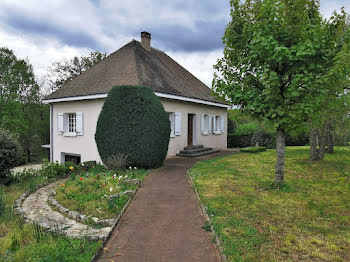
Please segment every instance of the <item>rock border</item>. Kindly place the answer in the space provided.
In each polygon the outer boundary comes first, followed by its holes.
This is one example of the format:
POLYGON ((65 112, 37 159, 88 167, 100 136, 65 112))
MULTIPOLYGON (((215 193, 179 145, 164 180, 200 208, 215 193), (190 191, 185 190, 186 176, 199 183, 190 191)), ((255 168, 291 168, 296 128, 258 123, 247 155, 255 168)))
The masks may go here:
POLYGON ((208 222, 210 226, 210 232, 211 236, 215 238, 215 243, 218 249, 220 256, 222 262, 226 262, 228 261, 226 255, 222 252, 224 251, 223 246, 217 234, 216 233, 206 210, 206 208, 202 202, 199 195, 198 191, 195 185, 193 180, 188 172, 193 168, 189 169, 186 172, 188 180, 192 187, 196 197, 197 201, 197 203, 201 209, 204 216, 208 222))
MULTIPOLYGON (((133 191, 127 190, 131 192, 120 192, 126 195, 130 193, 131 197, 124 206, 116 219, 112 219, 112 221, 103 221, 106 223, 110 223, 110 226, 104 227, 100 229, 95 229, 83 224, 79 224, 78 219, 84 219, 83 217, 77 218, 78 215, 84 216, 75 211, 70 210, 65 208, 61 205, 61 209, 65 211, 64 213, 59 212, 51 210, 50 206, 48 206, 48 198, 52 196, 54 189, 50 188, 45 190, 52 190, 50 192, 46 193, 48 196, 45 202, 49 211, 55 212, 61 215, 61 216, 68 215, 77 219, 77 220, 71 218, 70 223, 75 225, 73 226, 64 227, 65 223, 59 224, 49 225, 50 223, 46 225, 39 222, 38 224, 46 230, 50 232, 55 232, 70 238, 81 238, 85 237, 92 240, 99 240, 103 241, 102 248, 105 243, 109 238, 113 230, 119 221, 124 212, 136 193, 140 185, 133 191), (81 232, 85 232, 85 234, 81 234, 81 232)), ((44 188, 51 185, 55 187, 61 182, 63 182, 68 179, 64 179, 49 183, 48 182, 37 185, 36 190, 31 194, 29 190, 20 195, 20 196, 15 202, 13 208, 15 213, 23 217, 25 222, 37 223, 35 221, 28 217, 28 210, 23 209, 23 204, 28 197, 35 193, 39 190, 44 190, 44 188)), ((98 257, 101 251, 101 247, 96 253, 93 258, 98 257)), ((95 222, 101 222, 97 217, 95 222)), ((38 195, 44 194, 43 192, 39 192, 38 195)), ((69 220, 67 217, 65 220, 69 220)), ((58 202, 55 204, 59 204, 58 202)))

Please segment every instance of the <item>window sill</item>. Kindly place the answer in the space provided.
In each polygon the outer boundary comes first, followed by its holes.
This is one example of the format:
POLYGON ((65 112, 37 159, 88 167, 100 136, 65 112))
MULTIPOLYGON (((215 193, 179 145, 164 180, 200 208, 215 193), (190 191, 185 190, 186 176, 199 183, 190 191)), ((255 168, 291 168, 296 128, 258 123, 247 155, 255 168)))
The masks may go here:
POLYGON ((63 136, 66 137, 76 137, 77 135, 77 133, 73 132, 75 133, 64 133, 63 136))
POLYGON ((219 135, 221 135, 221 131, 214 131, 214 134, 219 135))
POLYGON ((203 134, 202 132, 202 135, 207 136, 210 134, 208 132, 204 132, 203 134))
POLYGON ((175 136, 175 134, 170 134, 170 138, 174 138, 175 136))

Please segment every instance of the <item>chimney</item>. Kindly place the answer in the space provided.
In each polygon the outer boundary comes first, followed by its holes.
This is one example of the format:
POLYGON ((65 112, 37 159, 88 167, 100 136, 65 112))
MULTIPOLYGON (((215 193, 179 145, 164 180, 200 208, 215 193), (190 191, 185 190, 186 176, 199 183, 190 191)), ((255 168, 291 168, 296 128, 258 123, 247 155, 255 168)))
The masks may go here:
POLYGON ((151 49, 151 34, 147 32, 143 31, 142 33, 141 31, 141 44, 143 47, 144 48, 148 51, 152 50, 151 49))

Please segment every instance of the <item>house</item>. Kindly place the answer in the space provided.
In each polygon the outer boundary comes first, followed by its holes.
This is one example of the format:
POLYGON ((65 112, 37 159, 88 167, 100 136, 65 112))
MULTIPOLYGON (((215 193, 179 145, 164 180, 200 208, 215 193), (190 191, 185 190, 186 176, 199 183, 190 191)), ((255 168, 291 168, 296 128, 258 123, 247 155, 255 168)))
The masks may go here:
MULTIPOLYGON (((219 101, 210 95, 210 88, 204 84, 162 51, 151 47, 151 33, 141 32, 141 42, 134 40, 124 46, 47 97, 44 102, 50 104, 50 160, 59 162, 70 161, 82 162, 92 160, 101 161, 94 138, 98 117, 110 89, 117 85, 139 85, 151 87, 155 94, 160 100, 164 108, 168 112, 171 125, 171 133, 167 156, 174 156, 189 145, 199 145, 216 149, 227 149, 227 110, 229 106, 219 101)), ((191 151, 198 152, 206 150, 194 146, 191 151)))

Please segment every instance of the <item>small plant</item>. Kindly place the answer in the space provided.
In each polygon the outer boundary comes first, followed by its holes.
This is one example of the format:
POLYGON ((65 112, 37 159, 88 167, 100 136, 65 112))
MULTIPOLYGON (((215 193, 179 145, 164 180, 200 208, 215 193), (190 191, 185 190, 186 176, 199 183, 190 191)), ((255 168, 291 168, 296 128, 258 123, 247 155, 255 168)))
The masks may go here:
POLYGON ((203 229, 209 232, 211 231, 211 226, 209 222, 210 221, 205 221, 205 223, 202 227, 202 229, 203 229))
POLYGON ((45 234, 44 230, 39 224, 35 223, 32 224, 33 233, 37 243, 38 243, 42 242, 45 238, 45 234))
POLYGON ((88 171, 96 166, 97 162, 96 164, 96 161, 84 161, 86 162, 83 162, 78 166, 82 167, 80 168, 86 171, 88 171))
POLYGON ((6 205, 4 199, 4 194, 0 192, 0 216, 1 216, 5 213, 6 205))
POLYGON ((11 243, 10 250, 13 254, 15 252, 19 249, 20 245, 20 242, 16 235, 17 234, 13 234, 11 237, 11 243))
POLYGON ((115 171, 121 170, 126 168, 128 164, 128 156, 123 154, 116 154, 112 156, 111 156, 107 159, 106 163, 105 163, 108 168, 109 169, 115 171))

